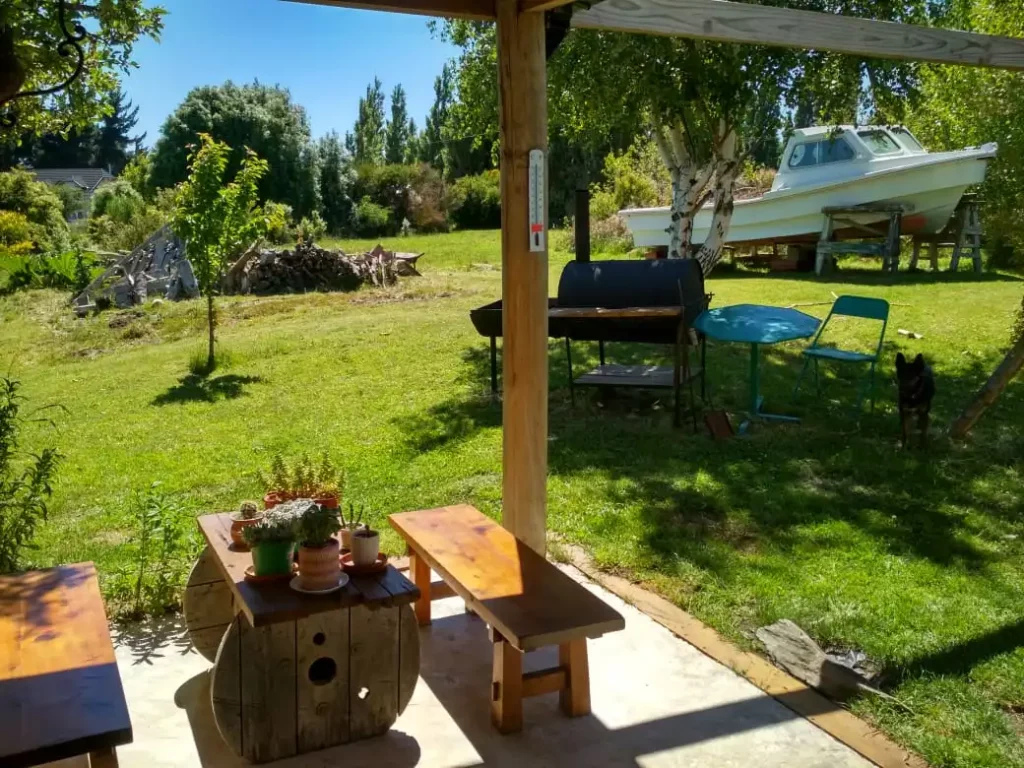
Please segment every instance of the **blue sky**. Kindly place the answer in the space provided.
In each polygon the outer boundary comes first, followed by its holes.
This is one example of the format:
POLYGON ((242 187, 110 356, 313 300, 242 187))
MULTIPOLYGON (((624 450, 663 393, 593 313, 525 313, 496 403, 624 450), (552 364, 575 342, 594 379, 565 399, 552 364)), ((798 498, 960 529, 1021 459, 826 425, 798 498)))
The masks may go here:
POLYGON ((158 0, 168 10, 161 42, 144 41, 136 47, 134 57, 140 66, 123 83, 129 97, 140 109, 138 131, 149 132, 145 144, 153 146, 162 123, 193 87, 233 80, 239 84, 257 79, 266 84, 278 84, 290 90, 294 101, 306 108, 315 138, 333 129, 342 134, 354 124, 359 99, 375 75, 381 79, 387 94, 400 81, 407 92, 409 112, 421 129, 433 99, 433 82, 446 60, 455 55, 456 49, 430 36, 426 17, 345 9, 274 0, 158 0))

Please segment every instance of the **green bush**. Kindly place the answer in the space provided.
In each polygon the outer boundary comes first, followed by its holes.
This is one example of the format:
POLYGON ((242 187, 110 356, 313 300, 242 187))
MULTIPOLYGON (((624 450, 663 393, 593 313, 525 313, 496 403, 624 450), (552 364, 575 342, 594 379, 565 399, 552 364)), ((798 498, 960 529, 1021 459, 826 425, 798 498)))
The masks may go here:
POLYGON ((118 179, 99 188, 93 196, 91 215, 95 217, 109 216, 116 221, 125 222, 129 221, 145 207, 145 202, 139 192, 126 180, 118 179))
POLYGON ((354 208, 352 222, 352 229, 355 235, 362 237, 378 237, 395 234, 397 228, 392 218, 391 211, 385 207, 377 204, 365 196, 354 208))
MULTIPOLYGON (((388 211, 390 222, 387 228, 375 227, 382 230, 378 234, 394 234, 407 225, 421 232, 447 231, 446 194, 444 183, 437 170, 426 164, 412 164, 408 165, 361 166, 353 186, 353 199, 367 201, 388 211)), ((358 210, 353 210, 353 222, 377 221, 378 216, 360 217, 358 210)))
POLYGON ((81 188, 67 184, 58 184, 51 187, 61 200, 64 218, 68 220, 79 217, 79 215, 85 213, 89 209, 88 199, 85 192, 81 188))
POLYGON ((294 242, 295 236, 295 230, 292 225, 292 207, 286 204, 272 201, 268 201, 263 208, 267 224, 267 230, 266 237, 269 242, 280 245, 294 242))
POLYGON ((9 255, 15 255, 29 252, 34 249, 33 241, 36 235, 37 229, 23 214, 12 211, 0 210, 0 244, 9 255))
POLYGON ((97 266, 94 255, 80 249, 52 255, 25 255, 5 258, 4 263, 8 276, 3 292, 8 293, 19 290, 32 289, 50 289, 77 292, 85 288, 101 268, 97 266))
POLYGON ((327 232, 327 227, 326 223, 319 212, 314 211, 311 215, 302 219, 295 228, 295 235, 297 241, 305 243, 311 243, 324 238, 327 232))
POLYGON ((467 176, 457 179, 449 190, 447 205, 451 222, 460 229, 491 229, 500 227, 501 222, 500 199, 500 176, 498 170, 491 170, 475 176, 467 176))
POLYGON ((141 245, 157 230, 171 220, 169 214, 155 206, 144 205, 127 220, 123 221, 111 215, 90 218, 88 227, 89 237, 93 245, 104 251, 129 252, 141 245))
POLYGON ((62 251, 70 246, 70 231, 64 216, 64 207, 60 197, 51 187, 44 183, 36 181, 28 172, 18 169, 0 174, 0 209, 21 213, 32 224, 36 225, 35 241, 39 251, 62 251))

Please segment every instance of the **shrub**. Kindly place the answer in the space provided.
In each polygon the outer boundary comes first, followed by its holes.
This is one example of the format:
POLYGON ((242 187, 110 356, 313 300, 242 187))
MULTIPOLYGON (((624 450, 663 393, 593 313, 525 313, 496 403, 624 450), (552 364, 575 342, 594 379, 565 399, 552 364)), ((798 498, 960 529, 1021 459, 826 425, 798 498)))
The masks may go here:
POLYGON ((269 201, 264 204, 263 209, 267 224, 267 230, 266 237, 269 242, 279 245, 294 242, 296 232, 292 225, 292 207, 287 204, 269 201))
POLYGON ((450 219, 455 226, 462 229, 491 229, 500 227, 501 222, 500 199, 500 178, 498 170, 491 170, 475 176, 467 176, 460 178, 451 186, 448 198, 448 208, 450 219))
POLYGON ((0 245, 9 253, 26 253, 32 250, 36 229, 23 214, 12 211, 0 210, 0 245))
POLYGON ((389 209, 375 203, 367 197, 363 197, 354 208, 352 222, 353 233, 361 237, 378 237, 396 233, 396 228, 389 209))
MULTIPOLYGON (((156 206, 143 205, 126 220, 121 220, 111 215, 107 215, 90 218, 88 230, 90 239, 95 246, 105 251, 131 251, 142 244, 157 230, 170 221, 170 215, 156 206)), ((116 202, 115 207, 121 204, 116 202)))
POLYGON ((423 233, 446 232, 449 228, 445 204, 446 193, 444 183, 439 173, 431 166, 421 165, 419 173, 413 184, 409 199, 409 212, 407 218, 414 229, 423 233))
POLYGON ((39 251, 65 250, 70 245, 70 231, 64 217, 62 201, 56 192, 47 184, 37 181, 26 171, 18 169, 0 174, 0 209, 21 213, 32 224, 37 226, 35 241, 39 251))
POLYGON ((77 292, 85 288, 99 270, 94 255, 80 249, 57 254, 49 255, 27 255, 7 259, 8 277, 4 292, 28 289, 51 289, 77 292))
MULTIPOLYGON (((367 201, 389 212, 389 224, 387 228, 377 225, 379 217, 375 214, 362 218, 357 210, 353 210, 353 221, 359 223, 367 231, 365 222, 373 220, 375 232, 364 236, 377 236, 381 234, 394 234, 407 223, 418 231, 429 232, 446 231, 448 227, 446 212, 446 195, 443 181, 437 170, 426 164, 363 166, 358 169, 358 176, 353 185, 353 198, 362 201, 367 201)), ((369 213, 369 209, 364 209, 363 213, 369 213)))
POLYGON ((91 216, 96 217, 109 216, 117 221, 126 222, 135 216, 145 205, 143 198, 128 181, 120 179, 104 185, 93 195, 91 216))
POLYGON ((84 191, 78 187, 67 184, 58 184, 51 187, 55 192, 62 202, 62 208, 64 219, 69 220, 76 218, 88 210, 88 199, 84 191))
MULTIPOLYGON (((591 248, 593 252, 619 255, 627 253, 634 248, 632 238, 622 218, 615 213, 602 219, 591 220, 590 227, 591 248)), ((574 223, 571 219, 567 219, 565 228, 555 234, 553 242, 557 250, 565 250, 571 252, 575 251, 574 228, 574 223)))
POLYGON ((22 567, 24 551, 31 547, 37 525, 47 517, 49 500, 52 494, 51 484, 62 456, 50 446, 36 453, 23 452, 20 447, 20 438, 26 419, 22 413, 24 399, 19 393, 20 383, 9 378, 0 378, 0 512, 0 573, 9 573, 22 567))
POLYGON ((295 234, 297 242, 311 243, 321 239, 327 234, 327 227, 326 223, 319 212, 314 211, 310 216, 303 218, 295 228, 295 234))
POLYGON ((153 202, 157 192, 150 179, 152 162, 150 154, 144 150, 135 154, 122 171, 119 178, 131 185, 140 196, 147 202, 153 202))

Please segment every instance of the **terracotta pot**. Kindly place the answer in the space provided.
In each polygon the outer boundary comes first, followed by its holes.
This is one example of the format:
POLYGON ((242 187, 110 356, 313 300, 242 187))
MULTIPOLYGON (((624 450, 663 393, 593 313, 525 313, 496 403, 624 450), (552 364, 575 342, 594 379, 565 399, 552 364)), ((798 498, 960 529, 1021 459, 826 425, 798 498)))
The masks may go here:
POLYGON ((319 496, 314 496, 313 501, 320 506, 330 510, 338 509, 340 505, 340 501, 337 494, 331 494, 333 495, 319 496))
POLYGON ((266 541, 252 548, 252 556, 255 575, 259 577, 281 575, 290 573, 293 541, 266 541))
POLYGON ((230 534, 234 548, 240 551, 249 551, 249 547, 242 536, 242 532, 245 527, 256 523, 263 519, 263 515, 261 514, 254 518, 250 519, 239 518, 233 513, 230 534))
POLYGON ((351 548, 353 564, 360 567, 373 565, 376 561, 379 553, 379 534, 375 531, 364 529, 353 534, 351 542, 351 548))
POLYGON ((264 495, 263 501, 266 511, 273 508, 282 502, 282 499, 280 494, 276 492, 271 492, 264 495))
POLYGON ((340 573, 340 545, 337 539, 331 539, 330 543, 326 546, 314 548, 301 545, 298 551, 298 562, 302 588, 309 590, 322 590, 331 588, 338 584, 340 573))

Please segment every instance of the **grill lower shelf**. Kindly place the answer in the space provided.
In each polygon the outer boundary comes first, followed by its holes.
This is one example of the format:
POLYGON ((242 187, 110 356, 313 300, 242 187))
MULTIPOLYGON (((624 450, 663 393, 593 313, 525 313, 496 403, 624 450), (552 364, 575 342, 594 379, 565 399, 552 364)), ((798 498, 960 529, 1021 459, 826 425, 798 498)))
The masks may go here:
MULTIPOLYGON (((657 389, 671 389, 675 387, 673 366, 604 364, 574 379, 574 386, 585 386, 609 387, 616 386, 657 389)), ((698 367, 690 367, 689 380, 697 380, 703 371, 698 367)))

